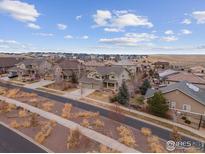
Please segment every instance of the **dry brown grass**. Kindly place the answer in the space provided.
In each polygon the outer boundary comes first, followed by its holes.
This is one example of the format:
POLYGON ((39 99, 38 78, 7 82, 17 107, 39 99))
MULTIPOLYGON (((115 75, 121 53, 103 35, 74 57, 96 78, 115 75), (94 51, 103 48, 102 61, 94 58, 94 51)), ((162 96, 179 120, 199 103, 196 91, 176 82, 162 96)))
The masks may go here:
POLYGON ((42 104, 42 106, 43 110, 48 112, 51 111, 54 106, 54 103, 48 101, 42 104))
POLYGON ((89 121, 87 119, 83 119, 82 123, 80 124, 84 127, 89 127, 90 125, 89 121))
POLYGON ((159 138, 156 136, 153 135, 147 138, 149 139, 147 139, 150 149, 150 151, 153 153, 162 153, 167 152, 163 146, 160 142, 159 138))
POLYGON ((13 120, 12 122, 11 120, 10 126, 13 128, 20 128, 21 125, 15 120, 13 120))
POLYGON ((26 117, 28 114, 28 112, 24 109, 23 109, 19 111, 18 114, 19 117, 22 118, 26 117))
POLYGON ((6 97, 14 98, 18 96, 17 95, 20 91, 20 89, 11 89, 9 90, 8 90, 6 94, 5 93, 6 97))
POLYGON ((99 116, 99 112, 80 112, 76 114, 75 117, 76 117, 79 118, 77 117, 84 118, 98 118, 99 116))
POLYGON ((78 128, 72 130, 70 130, 70 133, 68 137, 67 144, 67 149, 70 149, 77 148, 79 144, 81 136, 81 134, 78 128))
POLYGON ((107 146, 100 144, 99 148, 99 152, 102 153, 116 153, 117 151, 107 147, 107 146))
POLYGON ((47 122, 41 127, 40 133, 39 131, 35 136, 35 140, 40 144, 42 144, 45 140, 48 136, 49 137, 52 131, 54 126, 55 126, 55 122, 51 121, 47 122))
POLYGON ((100 128, 104 127, 104 122, 99 119, 96 119, 95 123, 94 121, 94 125, 98 128, 100 128))
POLYGON ((117 127, 117 131, 118 131, 120 137, 119 140, 120 142, 130 147, 134 147, 136 146, 136 142, 132 133, 131 130, 126 127, 121 125, 122 126, 117 127))
POLYGON ((145 127, 141 128, 141 133, 145 136, 151 136, 152 133, 150 129, 148 128, 143 128, 145 127))
POLYGON ((62 110, 61 116, 64 118, 65 118, 69 119, 71 115, 71 113, 70 113, 72 109, 72 104, 67 103, 65 104, 64 105, 64 106, 62 110))

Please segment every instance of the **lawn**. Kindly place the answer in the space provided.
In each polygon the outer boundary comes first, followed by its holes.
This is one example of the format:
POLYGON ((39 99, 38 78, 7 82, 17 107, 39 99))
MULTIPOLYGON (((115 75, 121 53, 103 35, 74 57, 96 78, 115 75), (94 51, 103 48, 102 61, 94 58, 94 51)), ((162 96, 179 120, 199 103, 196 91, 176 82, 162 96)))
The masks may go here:
POLYGON ((74 84, 70 82, 58 82, 60 83, 55 82, 55 83, 50 84, 44 87, 51 89, 57 90, 61 91, 70 92, 74 91, 78 89, 76 84, 74 84))
POLYGON ((108 102, 110 102, 110 98, 114 96, 115 95, 110 92, 99 90, 97 90, 87 96, 89 98, 101 101, 106 102, 110 103, 108 102))

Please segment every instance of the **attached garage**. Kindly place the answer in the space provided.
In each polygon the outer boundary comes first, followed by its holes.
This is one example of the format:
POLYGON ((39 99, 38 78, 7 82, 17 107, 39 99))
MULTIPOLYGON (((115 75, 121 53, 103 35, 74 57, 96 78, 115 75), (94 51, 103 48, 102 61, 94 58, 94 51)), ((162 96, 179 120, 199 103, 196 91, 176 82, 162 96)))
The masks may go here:
POLYGON ((101 87, 101 85, 100 84, 88 83, 81 83, 83 88, 96 89, 100 89, 101 87))

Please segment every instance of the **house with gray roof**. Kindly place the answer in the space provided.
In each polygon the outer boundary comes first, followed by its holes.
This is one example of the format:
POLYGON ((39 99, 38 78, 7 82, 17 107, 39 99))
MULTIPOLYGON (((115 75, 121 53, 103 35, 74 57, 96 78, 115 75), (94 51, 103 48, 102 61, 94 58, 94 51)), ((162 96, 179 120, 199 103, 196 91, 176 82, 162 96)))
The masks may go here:
POLYGON ((81 62, 77 60, 73 59, 62 59, 60 60, 55 64, 54 69, 54 77, 56 81, 62 80, 66 81, 70 81, 72 77, 73 73, 77 76, 78 79, 81 78, 85 71, 85 65, 81 62))
POLYGON ((124 68, 120 66, 99 66, 93 71, 91 71, 82 77, 79 81, 82 87, 84 87, 94 89, 98 89, 102 88, 111 89, 116 91, 122 83, 124 81, 126 81, 130 79, 129 74, 129 72, 124 68))
POLYGON ((21 58, 9 57, 0 57, 0 74, 5 73, 7 73, 9 69, 13 67, 22 60, 21 58))
POLYGON ((148 89, 148 90, 145 96, 147 100, 148 99, 152 97, 153 97, 156 92, 161 92, 168 101, 170 106, 170 109, 184 110, 188 112, 192 112, 201 114, 205 114, 205 89, 201 88, 186 81, 181 81, 176 83, 168 85, 167 87, 164 87, 157 90, 155 89, 148 89))

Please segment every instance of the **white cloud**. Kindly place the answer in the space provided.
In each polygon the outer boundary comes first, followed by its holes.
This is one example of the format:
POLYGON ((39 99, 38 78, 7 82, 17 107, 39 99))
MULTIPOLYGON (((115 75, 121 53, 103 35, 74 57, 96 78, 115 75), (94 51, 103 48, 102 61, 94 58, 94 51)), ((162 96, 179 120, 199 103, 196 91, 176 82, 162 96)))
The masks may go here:
POLYGON ((73 36, 71 35, 68 35, 64 36, 64 39, 73 39, 73 36))
POLYGON ((61 23, 57 24, 58 29, 61 30, 65 30, 67 27, 67 25, 63 24, 59 24, 61 23))
POLYGON ((119 27, 123 28, 127 26, 141 26, 150 27, 148 28, 153 27, 153 24, 150 22, 149 22, 147 18, 139 16, 136 15, 131 13, 127 13, 127 14, 120 15, 113 19, 112 24, 115 27, 119 27))
POLYGON ((104 31, 109 32, 122 32, 124 30, 117 28, 104 28, 104 31))
POLYGON ((108 20, 112 18, 112 15, 110 11, 106 10, 97 10, 97 13, 94 15, 93 16, 94 20, 98 27, 99 26, 105 26, 107 24, 108 20))
POLYGON ((188 25, 192 23, 190 19, 185 19, 180 23, 188 25))
POLYGON ((99 40, 99 42, 104 43, 117 45, 128 46, 135 46, 138 44, 136 43, 143 42, 148 42, 157 38, 158 37, 153 34, 143 33, 126 33, 123 37, 109 38, 103 38, 99 40))
POLYGON ((41 36, 46 37, 51 37, 55 35, 51 33, 33 33, 33 35, 41 36))
POLYGON ((39 17, 40 13, 36 10, 35 6, 27 3, 26 2, 22 2, 17 0, 1 0, 0 3, 0 11, 3 12, 7 13, 12 17, 17 20, 24 22, 34 22, 38 19, 36 18, 39 17))
POLYGON ((0 43, 7 44, 18 44, 20 43, 14 40, 6 40, 0 39, 0 43))
POLYGON ((86 39, 90 38, 86 35, 85 35, 80 38, 84 39, 86 39))
POLYGON ((160 40, 167 42, 173 42, 178 40, 178 38, 174 36, 168 36, 166 37, 162 37, 162 39, 160 40))
POLYGON ((171 30, 168 30, 164 32, 166 35, 173 35, 175 33, 171 30))
POLYGON ((149 21, 147 17, 140 16, 135 14, 130 11, 126 10, 113 10, 112 12, 108 10, 97 10, 96 14, 94 16, 93 14, 94 21, 97 27, 101 26, 105 27, 104 30, 110 32, 118 32, 123 31, 125 27, 136 27, 141 26, 150 28, 153 27, 153 24, 149 21))
POLYGON ((191 31, 186 29, 182 29, 181 32, 183 34, 188 35, 193 33, 191 31))
POLYGON ((192 12, 192 17, 193 15, 194 19, 196 19, 198 24, 205 24, 205 11, 194 11, 196 12, 192 12))
POLYGON ((40 26, 36 24, 32 23, 28 23, 27 26, 28 27, 34 29, 40 29, 40 26))
POLYGON ((76 20, 80 20, 82 17, 82 15, 78 15, 77 17, 76 15, 76 20))

